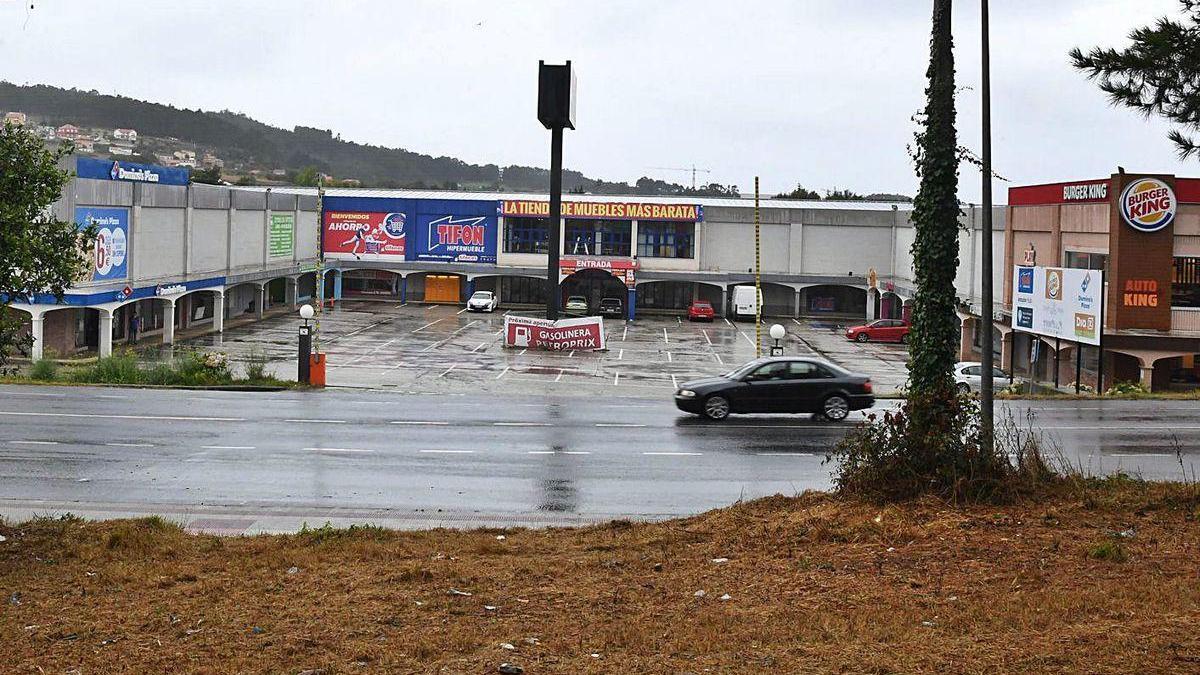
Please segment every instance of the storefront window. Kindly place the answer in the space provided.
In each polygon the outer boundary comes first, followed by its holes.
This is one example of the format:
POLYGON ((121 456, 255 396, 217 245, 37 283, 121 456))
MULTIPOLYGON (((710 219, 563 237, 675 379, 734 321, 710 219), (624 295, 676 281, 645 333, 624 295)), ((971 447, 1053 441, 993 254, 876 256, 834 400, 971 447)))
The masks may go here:
POLYGON ((694 258, 694 223, 658 222, 643 222, 638 225, 638 257, 675 258, 694 258))
POLYGON ((1107 268, 1107 254, 1070 251, 1065 252, 1064 267, 1075 269, 1088 269, 1105 271, 1107 268))
POLYGON ((398 277, 394 273, 380 270, 354 270, 343 273, 343 295, 361 295, 392 296, 397 294, 396 285, 398 277))
POLYGON ((663 281, 640 284, 637 288, 636 301, 637 306, 641 308, 672 309, 687 309, 693 299, 694 291, 692 282, 663 281))
POLYGON ((549 247, 549 220, 542 218, 532 218, 506 217, 505 225, 504 251, 508 253, 548 253, 549 247))
POLYGON ((505 276, 500 278, 500 298, 502 303, 519 304, 545 304, 545 297, 546 281, 538 278, 505 276))
POLYGON ((626 257, 631 256, 631 221, 580 219, 567 220, 563 253, 569 255, 609 256, 626 257))
POLYGON ((1200 257, 1175 257, 1172 290, 1172 307, 1200 307, 1200 257))

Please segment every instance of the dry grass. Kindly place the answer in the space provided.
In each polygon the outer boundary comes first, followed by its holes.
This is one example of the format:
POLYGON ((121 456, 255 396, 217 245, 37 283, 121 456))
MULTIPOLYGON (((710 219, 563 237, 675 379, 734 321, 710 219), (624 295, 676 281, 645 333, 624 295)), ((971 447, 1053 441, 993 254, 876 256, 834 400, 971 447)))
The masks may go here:
POLYGON ((293 673, 316 668, 329 675, 389 672, 490 673, 502 662, 518 663, 529 673, 871 672, 1200 672, 1200 532, 1195 487, 1123 481, 1067 489, 1060 496, 1015 506, 954 508, 932 501, 880 508, 817 494, 769 498, 683 520, 646 525, 621 522, 581 529, 491 531, 398 533, 372 528, 312 530, 301 535, 236 538, 191 535, 157 519, 89 524, 68 518, 0 527, 8 541, 0 544, 0 662, 4 673, 293 673))

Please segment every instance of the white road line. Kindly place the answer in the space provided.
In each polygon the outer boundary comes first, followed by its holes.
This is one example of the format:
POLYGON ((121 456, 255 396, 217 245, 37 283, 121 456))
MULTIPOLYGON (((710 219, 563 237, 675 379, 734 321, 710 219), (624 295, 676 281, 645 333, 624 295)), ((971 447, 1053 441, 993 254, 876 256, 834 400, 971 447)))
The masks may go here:
POLYGON ((1107 456, 1112 457, 1173 457, 1176 455, 1169 453, 1112 453, 1107 455, 1100 454, 1101 457, 1107 456))
POLYGON ((553 426, 549 423, 530 422, 492 422, 493 426, 529 427, 544 427, 553 426))
POLYGON ((795 457, 811 457, 816 456, 812 453, 799 453, 777 452, 760 452, 755 454, 759 456, 772 456, 795 457))
POLYGON ((415 333, 425 329, 442 321, 444 319, 440 319, 433 321, 411 331, 413 333, 415 333))
POLYGON ((552 455, 556 454, 571 455, 590 455, 591 451, 560 451, 549 450, 545 451, 527 451, 526 454, 535 455, 552 455))
POLYGON ((486 341, 485 343, 480 343, 478 346, 471 350, 471 353, 475 353, 479 350, 487 345, 486 341))
POLYGON ((440 373, 437 377, 441 378, 453 371, 458 364, 453 364, 444 371, 440 373))
POLYGON ((598 427, 632 428, 637 428, 646 427, 646 424, 632 423, 596 423, 595 426, 598 427))
POLYGON ((205 446, 201 446, 202 449, 213 450, 253 450, 257 448, 254 446, 233 446, 211 445, 207 445, 205 446))
POLYGON ((286 419, 285 422, 292 423, 309 423, 332 424, 343 424, 348 422, 345 420, 317 419, 286 419))
POLYGON ((674 374, 670 374, 671 379, 673 388, 678 388, 677 378, 674 374))
POLYGON ((449 422, 443 421, 411 420, 398 420, 389 422, 390 424, 420 426, 444 426, 449 425, 449 422))
POLYGON ((615 373, 614 378, 613 385, 616 386, 618 385, 620 373, 619 372, 615 373))
POLYGON ((26 440, 14 440, 8 442, 14 444, 29 445, 58 445, 59 443, 55 441, 48 441, 26 440))
POLYGON ((344 453, 370 453, 375 451, 370 449, 349 448, 315 447, 304 448, 305 451, 344 453))
POLYGON ((669 344, 669 340, 667 331, 666 327, 663 327, 662 331, 663 331, 664 342, 665 344, 669 344))
POLYGON ((154 445, 149 443, 128 443, 112 442, 108 442, 104 445, 114 447, 154 447, 154 445))
POLYGON ((459 315, 460 315, 468 310, 465 308, 456 313, 459 315))
POLYGON ((559 369, 559 372, 554 381, 555 382, 559 382, 561 379, 564 373, 564 369, 559 369))
POLYGON ((627 334, 628 328, 628 324, 626 324, 623 330, 621 340, 625 342, 627 334))
POLYGON ((668 351, 665 353, 667 354, 668 362, 673 362, 672 352, 668 351))
POLYGON ((697 456, 702 455, 702 453, 696 452, 643 452, 642 455, 651 456, 697 456))
POLYGON ((475 452, 472 450, 457 450, 435 449, 423 449, 418 451, 419 453, 438 454, 471 454, 475 452))
POLYGON ((803 324, 796 319, 794 318, 791 320, 797 325, 803 327, 803 324))
POLYGON ((575 350, 570 350, 567 356, 569 358, 570 358, 574 356, 575 352, 575 350))
POLYGON ((751 346, 755 346, 755 344, 753 340, 743 331, 739 330, 738 332, 747 340, 747 342, 751 344, 751 346))
POLYGON ((496 377, 495 379, 500 379, 509 371, 509 367, 507 365, 496 377))
POLYGON ((712 342, 709 335, 705 329, 701 329, 704 336, 706 340, 706 342, 708 346, 712 346, 712 342))
POLYGON ((619 348, 618 359, 619 360, 623 360, 623 348, 621 348, 620 350, 619 348))
POLYGON ((128 415, 84 413, 32 412, 0 411, 0 415, 13 416, 53 417, 72 418, 130 419, 135 420, 193 421, 217 421, 238 422, 245 421, 245 418, 218 417, 167 416, 143 415, 128 415))
POLYGON ((4 394, 7 395, 33 396, 50 397, 64 397, 66 394, 56 393, 42 393, 34 392, 12 391, 5 391, 4 394))
POLYGON ((723 360, 720 355, 719 353, 714 352, 713 355, 715 357, 719 364, 724 365, 723 360))
POLYGON ((733 327, 733 324, 727 319, 729 318, 724 318, 725 323, 731 327, 733 327))
POLYGON ((1190 425, 1151 425, 1137 424, 1133 426, 1041 426, 1040 429, 1047 430, 1096 430, 1123 431, 1134 432, 1144 430, 1200 430, 1200 426, 1190 425))
POLYGON ((523 348, 518 354, 518 356, 521 356, 525 354, 528 350, 527 348, 523 348))
POLYGON ((116 395, 96 394, 94 398, 113 399, 126 399, 131 398, 128 396, 120 395, 116 395))
POLYGON ((562 451, 562 454, 573 455, 588 455, 593 454, 589 451, 562 451))

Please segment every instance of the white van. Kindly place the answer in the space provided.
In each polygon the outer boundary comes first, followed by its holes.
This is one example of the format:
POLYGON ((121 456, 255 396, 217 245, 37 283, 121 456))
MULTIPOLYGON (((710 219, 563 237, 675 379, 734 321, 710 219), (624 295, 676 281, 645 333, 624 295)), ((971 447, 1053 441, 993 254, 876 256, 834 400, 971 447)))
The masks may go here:
POLYGON ((735 286, 733 290, 733 306, 735 319, 743 319, 754 320, 758 303, 762 302, 761 292, 756 293, 755 286, 744 285, 742 286, 735 286))

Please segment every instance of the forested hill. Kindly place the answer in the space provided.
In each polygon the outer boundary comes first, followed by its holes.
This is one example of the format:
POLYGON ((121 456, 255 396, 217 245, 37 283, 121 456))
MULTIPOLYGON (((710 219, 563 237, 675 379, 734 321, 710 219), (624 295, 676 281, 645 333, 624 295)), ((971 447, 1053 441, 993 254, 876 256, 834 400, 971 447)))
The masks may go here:
MULTIPOLYGON (((21 111, 43 124, 58 125, 70 123, 83 128, 134 128, 141 138, 175 139, 223 159, 226 171, 285 169, 289 176, 309 165, 336 178, 356 178, 365 186, 388 187, 434 187, 544 191, 548 186, 548 170, 521 166, 473 165, 451 157, 435 157, 400 149, 346 142, 330 131, 299 126, 291 131, 266 125, 239 113, 191 110, 90 91, 43 86, 22 86, 0 81, 0 111, 21 111)), ((580 172, 564 170, 564 192, 671 194, 737 194, 733 187, 710 186, 694 191, 673 183, 644 178, 633 185, 587 179, 580 172)))

